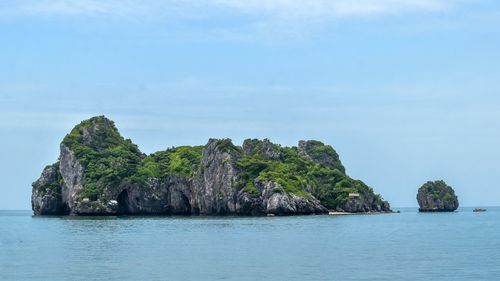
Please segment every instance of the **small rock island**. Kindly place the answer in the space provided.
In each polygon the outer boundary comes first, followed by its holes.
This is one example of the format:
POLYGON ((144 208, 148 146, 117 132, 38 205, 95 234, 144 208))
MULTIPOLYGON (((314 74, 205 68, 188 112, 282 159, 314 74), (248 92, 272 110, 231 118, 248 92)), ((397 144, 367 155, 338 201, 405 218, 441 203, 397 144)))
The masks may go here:
POLYGON ((323 214, 330 210, 349 212, 391 212, 390 205, 364 183, 348 177, 337 153, 333 148, 318 141, 300 141, 297 147, 283 147, 268 140, 246 139, 241 147, 234 145, 230 139, 210 139, 205 146, 179 146, 147 155, 143 154, 131 140, 122 137, 112 121, 102 115, 81 122, 65 137, 60 145, 60 155, 57 162, 46 167, 39 178, 32 186, 32 208, 35 215, 122 215, 145 214, 170 215, 276 215, 323 214))
POLYGON ((429 181, 419 188, 417 195, 417 200, 420 207, 419 210, 421 212, 453 212, 458 208, 459 204, 458 199, 452 187, 448 186, 443 180, 439 180, 437 181, 429 181))

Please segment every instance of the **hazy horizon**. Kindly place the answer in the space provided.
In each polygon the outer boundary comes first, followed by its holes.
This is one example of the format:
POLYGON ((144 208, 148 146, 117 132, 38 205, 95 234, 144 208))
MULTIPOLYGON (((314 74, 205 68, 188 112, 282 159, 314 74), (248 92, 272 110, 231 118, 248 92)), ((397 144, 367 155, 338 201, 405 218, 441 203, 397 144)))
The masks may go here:
POLYGON ((350 177, 364 181, 396 208, 400 206, 416 207, 416 190, 428 180, 443 179, 454 188, 461 206, 500 206, 500 190, 497 186, 500 132, 500 3, 492 0, 466 1, 439 0, 405 1, 366 0, 358 1, 337 0, 285 1, 184 1, 86 0, 18 1, 8 0, 0 3, 0 131, 0 150, 3 160, 0 164, 0 209, 30 209, 31 183, 39 177, 44 166, 57 161, 61 139, 80 121, 95 115, 105 115, 114 121, 124 137, 129 138, 146 154, 173 146, 203 144, 210 138, 230 138, 239 146, 245 138, 266 138, 285 146, 291 146, 303 139, 316 139, 335 147, 350 177))

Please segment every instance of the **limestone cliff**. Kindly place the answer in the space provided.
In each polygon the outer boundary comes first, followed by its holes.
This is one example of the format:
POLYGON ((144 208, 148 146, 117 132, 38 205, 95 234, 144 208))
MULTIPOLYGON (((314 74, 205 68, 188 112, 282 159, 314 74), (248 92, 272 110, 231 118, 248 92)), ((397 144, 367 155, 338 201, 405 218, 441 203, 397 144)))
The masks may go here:
POLYGON ((40 178, 33 184, 32 205, 35 215, 106 215, 139 214, 266 215, 322 214, 332 210, 355 212, 390 211, 389 204, 362 182, 348 177, 338 155, 332 147, 317 141, 300 141, 298 147, 282 147, 267 140, 247 139, 240 148, 227 139, 210 139, 205 146, 184 146, 171 148, 148 155, 141 153, 136 145, 121 136, 112 121, 101 115, 81 122, 65 137, 60 146, 60 157, 57 163, 45 168, 40 178))
POLYGON ((450 212, 454 211, 458 208, 459 204, 458 199, 452 187, 448 186, 444 181, 441 180, 437 181, 429 181, 419 188, 417 195, 417 200, 420 207, 419 210, 421 212, 450 212))

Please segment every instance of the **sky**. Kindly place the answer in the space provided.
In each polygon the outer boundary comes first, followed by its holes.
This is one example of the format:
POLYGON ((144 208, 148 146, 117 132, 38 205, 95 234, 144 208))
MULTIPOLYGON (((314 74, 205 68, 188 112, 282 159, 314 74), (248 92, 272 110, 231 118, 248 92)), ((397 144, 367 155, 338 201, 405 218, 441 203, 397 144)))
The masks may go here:
POLYGON ((462 206, 500 206, 500 169, 500 1, 490 0, 186 0, 143 1, 135 0, 2 0, 0 4, 0 176, 0 209, 30 209, 31 183, 39 177, 44 166, 57 161, 61 139, 81 120, 97 115, 105 115, 115 121, 121 133, 135 142, 146 154, 173 146, 205 144, 209 138, 229 137, 238 145, 246 138, 266 138, 286 146, 296 145, 301 139, 317 139, 333 146, 340 155, 349 175, 370 185, 395 207, 416 207, 416 190, 428 180, 443 179, 455 189, 462 206))

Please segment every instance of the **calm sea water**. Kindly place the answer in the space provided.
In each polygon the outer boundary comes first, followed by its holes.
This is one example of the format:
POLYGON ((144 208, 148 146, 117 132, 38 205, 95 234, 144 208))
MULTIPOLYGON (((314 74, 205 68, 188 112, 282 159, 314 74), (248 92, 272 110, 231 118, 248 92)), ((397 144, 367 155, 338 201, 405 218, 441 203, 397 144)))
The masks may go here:
POLYGON ((484 213, 473 213, 471 209, 463 208, 457 213, 420 214, 414 209, 403 209, 401 214, 373 215, 277 217, 244 218, 224 217, 211 218, 199 217, 32 217, 30 211, 0 211, 0 280, 455 280, 500 280, 500 208, 490 208, 484 213))

